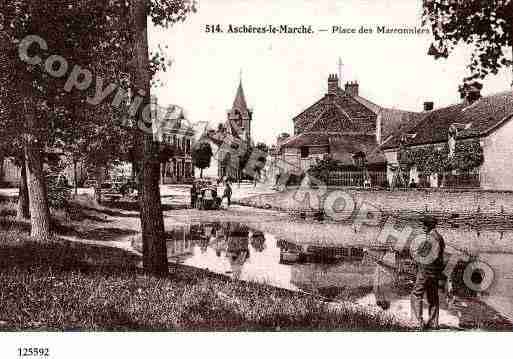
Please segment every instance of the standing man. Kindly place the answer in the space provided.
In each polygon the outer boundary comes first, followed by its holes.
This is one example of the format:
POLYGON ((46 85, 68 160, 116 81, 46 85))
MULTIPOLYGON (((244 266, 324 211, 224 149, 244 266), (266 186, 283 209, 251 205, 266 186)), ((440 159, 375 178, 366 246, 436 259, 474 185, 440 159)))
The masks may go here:
POLYGON ((441 279, 444 265, 443 258, 445 247, 444 239, 435 229, 438 223, 437 218, 430 216, 425 216, 421 221, 423 228, 422 239, 419 244, 415 253, 412 253, 417 264, 417 273, 416 280, 411 295, 411 304, 412 316, 419 328, 424 329, 438 329, 439 323, 439 292, 438 294, 439 280, 441 279), (424 324, 422 317, 423 312, 422 308, 424 292, 426 293, 429 313, 428 321, 424 324))
POLYGON ((229 207, 231 203, 232 190, 230 180, 226 178, 224 192, 221 200, 225 198, 226 196, 227 200, 227 207, 229 207))

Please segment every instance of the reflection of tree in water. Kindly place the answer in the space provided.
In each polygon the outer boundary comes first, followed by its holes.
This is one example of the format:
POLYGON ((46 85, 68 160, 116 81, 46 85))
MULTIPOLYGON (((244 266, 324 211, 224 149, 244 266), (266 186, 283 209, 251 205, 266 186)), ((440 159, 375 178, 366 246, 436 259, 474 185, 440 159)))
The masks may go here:
POLYGON ((202 253, 206 253, 210 242, 211 238, 216 236, 216 224, 214 223, 206 223, 201 225, 201 229, 202 237, 199 246, 202 253))
POLYGON ((239 278, 244 264, 249 257, 249 228, 245 225, 237 223, 226 223, 225 233, 227 233, 227 237, 226 256, 229 260, 232 274, 234 278, 239 278))
POLYGON ((251 244, 255 251, 258 252, 262 252, 266 249, 265 242, 265 237, 262 231, 254 231, 252 235, 251 240, 251 244))

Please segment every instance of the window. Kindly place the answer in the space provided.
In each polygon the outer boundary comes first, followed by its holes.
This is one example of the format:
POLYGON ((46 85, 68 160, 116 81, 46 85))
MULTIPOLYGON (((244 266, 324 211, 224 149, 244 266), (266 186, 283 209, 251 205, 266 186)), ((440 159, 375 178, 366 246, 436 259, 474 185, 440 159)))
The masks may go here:
POLYGON ((300 149, 301 154, 301 158, 308 158, 309 156, 309 148, 307 147, 301 147, 301 151, 300 149))

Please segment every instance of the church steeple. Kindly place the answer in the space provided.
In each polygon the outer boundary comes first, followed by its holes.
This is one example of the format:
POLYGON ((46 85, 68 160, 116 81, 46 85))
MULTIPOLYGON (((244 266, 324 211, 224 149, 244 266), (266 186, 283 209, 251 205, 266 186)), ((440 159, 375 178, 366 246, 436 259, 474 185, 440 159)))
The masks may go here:
POLYGON ((233 103, 232 107, 232 111, 236 109, 240 111, 240 113, 244 113, 248 112, 247 103, 245 97, 243 88, 242 84, 242 80, 241 78, 237 91, 236 96, 233 103))
POLYGON ((251 138, 251 123, 253 114, 251 109, 249 109, 246 100, 242 83, 242 77, 240 80, 232 107, 228 112, 228 123, 232 123, 237 125, 244 134, 244 135, 249 142, 251 138))

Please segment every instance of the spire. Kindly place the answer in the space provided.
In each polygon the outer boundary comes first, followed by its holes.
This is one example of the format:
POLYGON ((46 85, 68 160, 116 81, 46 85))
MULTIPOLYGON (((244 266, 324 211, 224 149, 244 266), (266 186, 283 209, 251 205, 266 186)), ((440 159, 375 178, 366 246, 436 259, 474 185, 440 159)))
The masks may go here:
POLYGON ((242 79, 240 79, 239 85, 234 102, 233 103, 232 109, 238 109, 241 113, 245 113, 248 110, 246 101, 242 84, 242 79))

